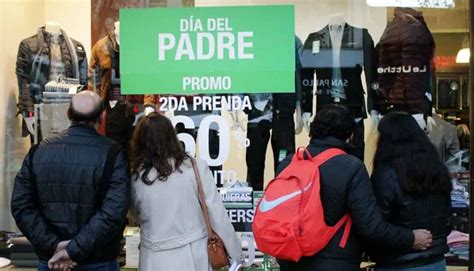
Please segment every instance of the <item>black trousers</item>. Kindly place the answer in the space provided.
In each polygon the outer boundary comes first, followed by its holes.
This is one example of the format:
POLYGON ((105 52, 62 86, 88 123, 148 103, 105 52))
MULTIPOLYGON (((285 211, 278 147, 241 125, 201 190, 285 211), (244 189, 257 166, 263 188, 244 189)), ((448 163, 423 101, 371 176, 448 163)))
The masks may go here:
POLYGON ((133 111, 133 104, 126 102, 119 101, 113 109, 108 104, 106 108, 107 112, 106 117, 105 131, 105 135, 121 145, 128 155, 129 147, 129 142, 132 137, 134 129, 133 125, 135 118, 133 111))
POLYGON ((352 142, 350 143, 354 145, 354 146, 356 150, 355 151, 354 156, 358 157, 361 161, 364 161, 365 141, 364 143, 364 134, 365 129, 364 124, 364 119, 363 119, 356 123, 356 125, 352 142))
POLYGON ((247 128, 247 137, 250 141, 250 144, 246 152, 247 176, 247 181, 254 191, 263 191, 264 182, 265 159, 267 146, 270 139, 270 132, 272 129, 271 139, 271 143, 273 154, 274 170, 275 172, 280 162, 289 154, 295 152, 295 126, 293 116, 289 117, 283 118, 274 117, 272 121, 264 120, 257 123, 248 123, 247 128))

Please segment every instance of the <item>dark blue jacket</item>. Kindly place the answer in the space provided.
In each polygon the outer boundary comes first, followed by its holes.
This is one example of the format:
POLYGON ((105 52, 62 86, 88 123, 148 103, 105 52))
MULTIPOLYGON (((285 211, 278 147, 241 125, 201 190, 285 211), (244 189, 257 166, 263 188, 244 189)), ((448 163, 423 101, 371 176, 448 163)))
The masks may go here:
POLYGON ((65 240, 72 240, 66 249, 72 259, 80 264, 94 263, 116 259, 119 255, 121 246, 122 232, 129 205, 130 189, 130 177, 127 160, 123 151, 119 147, 114 146, 118 154, 111 158, 113 165, 110 172, 110 178, 103 177, 106 161, 109 151, 115 143, 111 140, 98 134, 93 128, 78 124, 74 124, 57 136, 41 141, 30 162, 31 149, 26 157, 21 168, 16 177, 11 203, 12 213, 19 228, 33 245, 41 260, 48 260, 52 257, 59 242, 65 240))

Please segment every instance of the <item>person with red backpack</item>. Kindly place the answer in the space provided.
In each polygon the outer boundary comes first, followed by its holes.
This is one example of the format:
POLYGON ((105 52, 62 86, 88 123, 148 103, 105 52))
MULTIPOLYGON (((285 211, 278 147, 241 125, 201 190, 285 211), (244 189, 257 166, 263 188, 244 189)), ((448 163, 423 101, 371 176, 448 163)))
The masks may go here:
POLYGON ((319 111, 311 125, 310 143, 306 149, 299 149, 295 155, 290 155, 281 162, 277 171, 277 177, 268 184, 264 195, 257 207, 253 227, 255 239, 260 250, 278 258, 281 270, 296 271, 302 270, 321 271, 355 271, 360 269, 362 255, 368 242, 375 242, 387 248, 426 250, 432 243, 431 232, 422 229, 416 230, 395 226, 384 221, 375 199, 367 171, 362 161, 351 155, 355 149, 348 143, 353 134, 355 126, 354 119, 344 106, 330 105, 319 111))

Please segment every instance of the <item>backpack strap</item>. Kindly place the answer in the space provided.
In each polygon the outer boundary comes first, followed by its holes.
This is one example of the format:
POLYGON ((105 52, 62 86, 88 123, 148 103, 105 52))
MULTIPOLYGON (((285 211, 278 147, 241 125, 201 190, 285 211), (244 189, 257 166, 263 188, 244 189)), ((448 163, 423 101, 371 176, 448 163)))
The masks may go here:
MULTIPOLYGON (((346 245, 349 237, 352 226, 352 219, 349 214, 346 214, 338 221, 334 227, 334 230, 337 231, 343 226, 345 225, 343 235, 339 244, 340 248, 345 248, 346 245)), ((331 148, 326 150, 314 157, 315 162, 317 166, 320 166, 332 158, 339 155, 343 155, 347 153, 346 152, 340 149, 336 148, 331 148)))
POLYGON ((344 230, 344 232, 340 242, 339 245, 341 248, 345 248, 346 245, 349 237, 352 226, 352 218, 348 215, 350 214, 346 214, 338 221, 334 227, 333 227, 335 231, 337 231, 344 225, 345 225, 344 230))
POLYGON ((315 156, 313 160, 314 160, 318 167, 319 166, 323 164, 327 161, 336 156, 346 154, 346 152, 340 149, 336 148, 331 148, 329 149, 328 149, 315 156))
POLYGON ((113 171, 115 164, 116 158, 119 153, 121 149, 120 145, 116 143, 113 143, 110 147, 107 154, 106 160, 101 179, 98 197, 97 204, 100 206, 105 198, 106 196, 111 177, 112 177, 113 171))

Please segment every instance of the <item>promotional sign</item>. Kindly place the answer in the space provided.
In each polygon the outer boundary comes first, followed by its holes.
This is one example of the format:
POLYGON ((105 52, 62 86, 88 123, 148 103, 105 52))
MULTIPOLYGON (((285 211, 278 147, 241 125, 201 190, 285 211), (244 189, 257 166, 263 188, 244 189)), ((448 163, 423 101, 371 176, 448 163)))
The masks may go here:
POLYGON ((295 68, 294 49, 294 6, 279 5, 274 6, 178 8, 120 9, 121 33, 120 63, 122 90, 122 94, 209 94, 218 93, 222 94, 235 93, 294 92, 294 72, 295 68))

